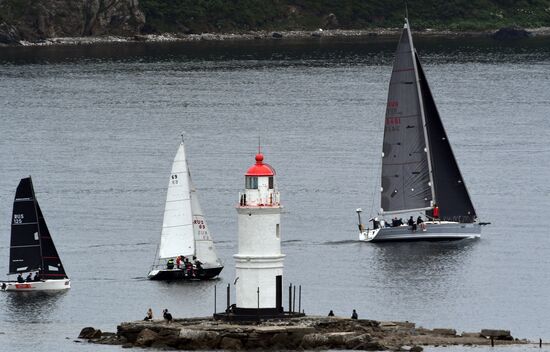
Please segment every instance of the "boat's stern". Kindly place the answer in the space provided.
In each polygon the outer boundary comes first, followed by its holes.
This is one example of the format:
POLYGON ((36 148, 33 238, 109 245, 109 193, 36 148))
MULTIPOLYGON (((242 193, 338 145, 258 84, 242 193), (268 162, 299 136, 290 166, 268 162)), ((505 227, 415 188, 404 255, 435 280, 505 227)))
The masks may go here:
POLYGON ((152 279, 156 277, 159 274, 160 270, 154 269, 150 271, 147 276, 149 278, 147 279, 152 279))
POLYGON ((376 237, 380 230, 381 229, 376 229, 372 230, 370 229, 365 230, 367 231, 360 232, 359 236, 359 240, 362 241, 371 241, 376 237))

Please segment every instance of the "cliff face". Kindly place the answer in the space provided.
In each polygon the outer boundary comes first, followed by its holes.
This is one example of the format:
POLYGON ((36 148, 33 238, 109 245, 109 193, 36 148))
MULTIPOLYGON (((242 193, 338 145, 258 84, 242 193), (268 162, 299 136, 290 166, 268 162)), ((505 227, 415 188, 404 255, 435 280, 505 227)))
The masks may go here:
POLYGON ((120 35, 129 36, 139 33, 145 22, 145 16, 139 7, 138 0, 0 0, 0 42, 9 43, 27 39, 31 41, 54 37, 75 37, 79 36, 120 35))

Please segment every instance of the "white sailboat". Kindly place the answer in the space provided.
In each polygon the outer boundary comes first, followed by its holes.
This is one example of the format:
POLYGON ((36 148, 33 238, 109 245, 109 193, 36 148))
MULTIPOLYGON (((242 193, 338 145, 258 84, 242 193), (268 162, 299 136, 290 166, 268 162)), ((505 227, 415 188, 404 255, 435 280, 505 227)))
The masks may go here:
POLYGON ((372 242, 389 241, 443 241, 479 238, 481 233, 481 226, 488 223, 480 223, 452 150, 423 70, 414 46, 408 20, 406 19, 396 52, 389 88, 385 122, 381 171, 380 208, 377 215, 371 218, 373 228, 366 228, 361 222, 361 209, 357 209, 359 220, 359 240, 372 242), (406 214, 412 217, 403 221, 396 216, 406 214), (424 216, 422 223, 417 223, 417 215, 424 216))
POLYGON ((168 188, 161 237, 155 262, 148 275, 149 280, 201 280, 213 278, 219 275, 223 267, 215 251, 214 244, 201 208, 199 202, 197 191, 192 182, 186 158, 184 143, 182 139, 173 163, 168 188))
POLYGON ((17 280, 1 282, 0 288, 4 291, 56 291, 70 289, 70 280, 65 271, 35 195, 31 176, 21 179, 16 191, 13 208, 11 232, 9 271, 8 275, 19 275, 17 280), (29 279, 24 278, 22 274, 27 274, 29 279))

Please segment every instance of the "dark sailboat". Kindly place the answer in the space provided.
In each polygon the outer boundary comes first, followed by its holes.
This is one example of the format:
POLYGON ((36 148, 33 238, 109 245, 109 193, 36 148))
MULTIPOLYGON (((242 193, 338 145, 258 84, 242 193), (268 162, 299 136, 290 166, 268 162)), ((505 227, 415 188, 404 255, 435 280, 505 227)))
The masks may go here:
POLYGON ((361 209, 357 210, 359 217, 360 240, 373 241, 455 240, 480 237, 481 230, 474 207, 456 161, 419 59, 414 47, 407 18, 396 52, 389 88, 384 133, 382 161, 380 208, 377 215, 384 216, 408 213, 423 213, 425 222, 411 226, 394 219, 390 228, 385 221, 372 218, 373 228, 365 230, 360 218, 361 209))
POLYGON ((13 211, 11 229, 11 235, 9 269, 8 275, 20 275, 19 280, 3 282, 1 286, 4 291, 40 291, 61 290, 70 289, 70 282, 57 251, 41 210, 35 196, 31 177, 21 179, 17 188, 13 206, 13 211), (22 281, 22 274, 35 273, 33 280, 22 281))

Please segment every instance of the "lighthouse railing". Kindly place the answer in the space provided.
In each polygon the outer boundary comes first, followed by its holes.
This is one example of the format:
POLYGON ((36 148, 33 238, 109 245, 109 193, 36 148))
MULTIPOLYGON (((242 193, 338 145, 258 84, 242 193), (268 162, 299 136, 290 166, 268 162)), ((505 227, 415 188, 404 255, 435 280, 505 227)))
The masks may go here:
POLYGON ((259 196, 257 197, 251 197, 249 192, 239 192, 239 206, 247 206, 251 207, 260 206, 280 206, 280 192, 270 192, 264 197, 259 196))

